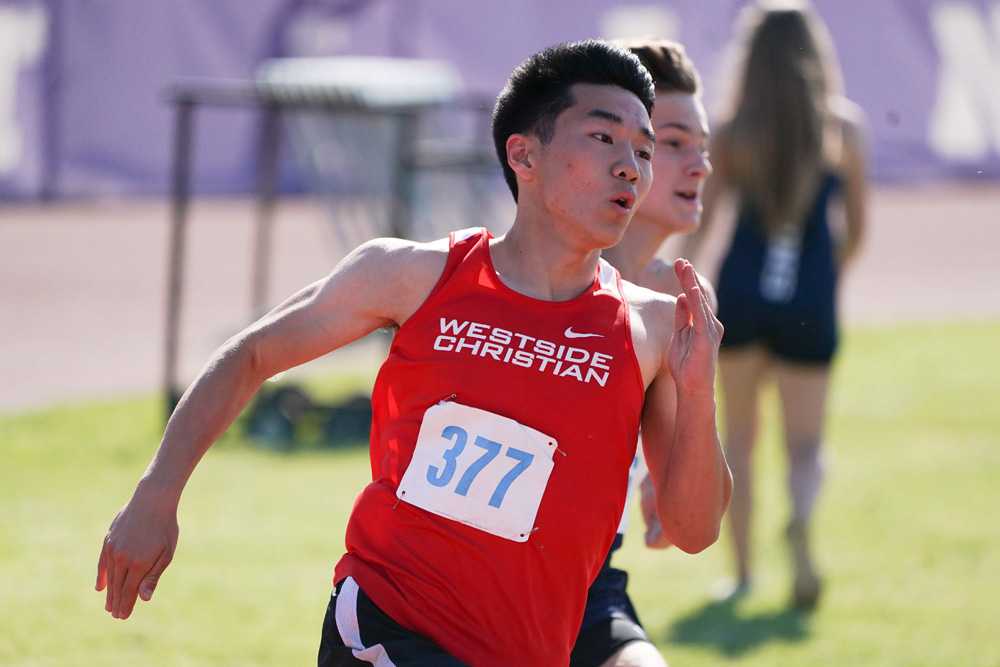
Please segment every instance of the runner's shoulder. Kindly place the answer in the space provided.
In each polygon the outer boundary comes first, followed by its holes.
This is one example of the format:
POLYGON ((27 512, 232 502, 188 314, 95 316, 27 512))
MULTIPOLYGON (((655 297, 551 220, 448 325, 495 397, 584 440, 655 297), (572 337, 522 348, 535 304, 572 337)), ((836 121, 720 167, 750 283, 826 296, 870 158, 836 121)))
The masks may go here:
POLYGON ((676 300, 675 296, 627 281, 623 279, 622 284, 623 295, 628 303, 633 317, 633 328, 637 317, 643 329, 651 334, 658 335, 671 331, 676 300))
POLYGON ((644 270, 638 283, 644 287, 665 294, 676 296, 682 291, 681 285, 671 264, 659 258, 653 258, 644 270))
POLYGON ((420 242, 390 237, 383 237, 366 241, 352 253, 372 276, 380 280, 395 283, 406 283, 418 288, 428 282, 432 287, 443 271, 446 264, 449 251, 448 237, 428 242, 420 242))
POLYGON ((369 240, 354 250, 342 263, 342 267, 354 265, 357 271, 357 289, 362 292, 373 308, 377 308, 382 315, 397 325, 402 324, 415 312, 428 296, 444 271, 449 253, 449 238, 426 242, 417 242, 403 239, 386 237, 369 240))
MULTIPOLYGON (((656 291, 677 297, 683 290, 672 263, 655 257, 644 271, 640 280, 640 285, 656 291)), ((696 272, 701 286, 705 292, 713 312, 718 311, 718 303, 717 296, 714 286, 710 280, 700 272, 696 272)))

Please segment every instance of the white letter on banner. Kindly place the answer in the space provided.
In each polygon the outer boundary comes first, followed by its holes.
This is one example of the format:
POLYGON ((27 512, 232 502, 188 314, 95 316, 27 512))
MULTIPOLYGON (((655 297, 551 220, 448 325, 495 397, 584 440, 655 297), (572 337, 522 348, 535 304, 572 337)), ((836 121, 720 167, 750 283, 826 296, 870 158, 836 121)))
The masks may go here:
POLYGON ((27 7, 0 7, 0 174, 13 171, 21 162, 23 141, 16 117, 17 81, 21 69, 36 62, 42 56, 47 35, 46 16, 42 6, 27 7))
POLYGON ((679 21, 675 12, 663 6, 664 3, 631 4, 610 8, 602 13, 599 19, 600 36, 606 39, 618 39, 641 38, 651 35, 668 39, 676 39, 679 33, 679 21))
POLYGON ((1000 2, 991 6, 989 21, 974 7, 963 1, 935 4, 931 10, 930 21, 940 59, 936 99, 931 113, 928 140, 932 149, 943 157, 958 160, 975 160, 987 157, 991 148, 1000 154, 1000 2))

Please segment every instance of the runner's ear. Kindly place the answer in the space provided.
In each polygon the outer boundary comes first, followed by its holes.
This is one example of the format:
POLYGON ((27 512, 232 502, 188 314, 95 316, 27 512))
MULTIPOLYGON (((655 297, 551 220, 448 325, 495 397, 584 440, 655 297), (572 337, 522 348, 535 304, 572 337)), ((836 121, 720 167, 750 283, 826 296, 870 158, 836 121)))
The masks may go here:
POLYGON ((531 136, 516 133, 509 136, 506 143, 507 153, 507 162, 511 169, 520 177, 529 180, 532 176, 531 171, 533 168, 532 159, 532 155, 534 148, 535 141, 531 136))

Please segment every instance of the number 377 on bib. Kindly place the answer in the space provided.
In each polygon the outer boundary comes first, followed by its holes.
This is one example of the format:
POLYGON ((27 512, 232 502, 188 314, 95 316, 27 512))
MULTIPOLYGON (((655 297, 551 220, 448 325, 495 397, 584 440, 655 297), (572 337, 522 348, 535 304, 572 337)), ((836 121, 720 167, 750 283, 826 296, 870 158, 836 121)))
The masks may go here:
POLYGON ((399 484, 396 496, 409 504, 501 537, 519 542, 526 542, 530 536, 540 503, 553 468, 553 454, 558 446, 554 438, 506 417, 451 401, 437 403, 425 412, 412 459, 399 484))

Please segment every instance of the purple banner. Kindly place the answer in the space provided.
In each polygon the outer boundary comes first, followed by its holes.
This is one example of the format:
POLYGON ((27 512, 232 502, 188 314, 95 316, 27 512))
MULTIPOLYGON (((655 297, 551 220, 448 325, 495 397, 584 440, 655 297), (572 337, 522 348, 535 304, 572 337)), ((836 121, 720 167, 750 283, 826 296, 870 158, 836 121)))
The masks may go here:
MULTIPOLYGON (((57 0, 0 0, 0 197, 165 193, 168 186, 173 119, 163 91, 180 77, 247 78, 270 56, 355 54, 439 58, 455 64, 470 92, 495 95, 512 67, 530 53, 554 42, 595 36, 614 37, 658 35, 682 40, 703 74, 710 109, 718 110, 725 81, 724 58, 734 35, 733 22, 743 3, 733 0, 619 4, 601 0, 541 3, 525 0, 473 4, 463 0, 185 0, 166 3, 86 3, 57 0)), ((818 0, 815 4, 834 36, 849 96, 867 112, 873 176, 882 181, 908 181, 944 178, 1000 179, 1000 0, 915 0, 908 2, 845 0, 818 0)), ((199 112, 196 122, 195 182, 198 192, 244 192, 252 188, 256 117, 249 109, 216 109, 199 112)))

